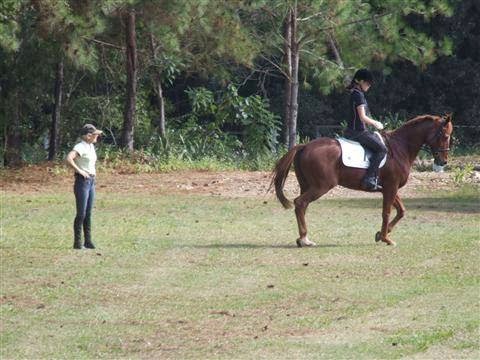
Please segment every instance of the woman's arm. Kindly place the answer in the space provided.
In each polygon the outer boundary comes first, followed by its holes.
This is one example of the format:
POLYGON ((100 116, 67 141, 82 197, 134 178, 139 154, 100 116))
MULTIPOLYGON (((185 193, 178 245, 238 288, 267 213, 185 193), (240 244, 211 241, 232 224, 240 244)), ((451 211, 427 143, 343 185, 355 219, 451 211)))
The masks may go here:
POLYGON ((365 106, 364 105, 361 105, 357 106, 357 111, 362 122, 368 125, 370 125, 378 129, 378 130, 382 130, 384 127, 382 123, 373 119, 366 115, 365 108, 365 106))
POLYGON ((66 163, 70 166, 77 172, 85 178, 89 178, 90 176, 89 174, 78 167, 74 161, 74 160, 79 154, 74 150, 73 150, 69 152, 66 158, 66 163))

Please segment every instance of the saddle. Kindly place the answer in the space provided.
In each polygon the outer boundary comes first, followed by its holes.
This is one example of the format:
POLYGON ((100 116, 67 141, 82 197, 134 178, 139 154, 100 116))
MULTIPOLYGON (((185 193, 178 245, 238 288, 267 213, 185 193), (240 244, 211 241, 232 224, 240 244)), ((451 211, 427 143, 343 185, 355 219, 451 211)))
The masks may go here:
MULTIPOLYGON (((342 161, 345 166, 350 167, 366 169, 369 167, 370 162, 370 158, 373 152, 368 149, 365 149, 360 143, 343 137, 337 137, 336 140, 340 143, 342 154, 342 161)), ((383 167, 387 158, 387 154, 380 163, 379 168, 383 167)), ((382 136, 378 132, 374 132, 381 140, 383 144, 384 142, 382 136)))

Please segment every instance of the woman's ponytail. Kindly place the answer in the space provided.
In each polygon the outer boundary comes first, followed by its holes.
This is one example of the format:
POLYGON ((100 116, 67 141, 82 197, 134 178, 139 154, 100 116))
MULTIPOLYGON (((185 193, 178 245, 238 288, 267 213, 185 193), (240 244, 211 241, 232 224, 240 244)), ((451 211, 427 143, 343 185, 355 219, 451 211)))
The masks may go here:
POLYGON ((349 91, 353 89, 355 87, 356 83, 355 79, 352 79, 349 85, 346 86, 346 90, 349 91))

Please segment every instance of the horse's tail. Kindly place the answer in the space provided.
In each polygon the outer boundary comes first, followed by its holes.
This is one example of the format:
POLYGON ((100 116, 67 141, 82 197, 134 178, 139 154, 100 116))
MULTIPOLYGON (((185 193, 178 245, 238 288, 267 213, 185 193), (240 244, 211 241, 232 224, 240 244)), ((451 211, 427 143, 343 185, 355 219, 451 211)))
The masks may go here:
POLYGON ((269 189, 274 185, 277 198, 283 206, 283 207, 287 209, 292 207, 292 202, 285 197, 283 190, 288 173, 298 151, 304 148, 305 146, 303 143, 294 147, 290 150, 280 159, 279 159, 274 168, 272 174, 272 181, 269 189))

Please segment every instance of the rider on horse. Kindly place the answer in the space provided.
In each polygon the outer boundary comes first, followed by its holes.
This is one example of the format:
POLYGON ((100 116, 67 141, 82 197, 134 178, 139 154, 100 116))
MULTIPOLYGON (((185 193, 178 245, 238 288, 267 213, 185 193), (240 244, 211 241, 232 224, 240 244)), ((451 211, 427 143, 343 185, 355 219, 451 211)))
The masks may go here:
POLYGON ((350 91, 350 103, 351 115, 348 122, 348 126, 344 133, 345 137, 358 142, 363 146, 371 150, 373 154, 370 160, 370 164, 365 176, 362 181, 363 187, 367 190, 380 190, 382 189, 378 182, 378 171, 380 163, 388 150, 376 134, 366 129, 366 125, 370 125, 380 130, 384 129, 382 123, 371 118, 366 99, 365 94, 369 89, 373 82, 373 77, 370 71, 366 69, 360 69, 355 74, 350 85, 346 88, 350 91))

